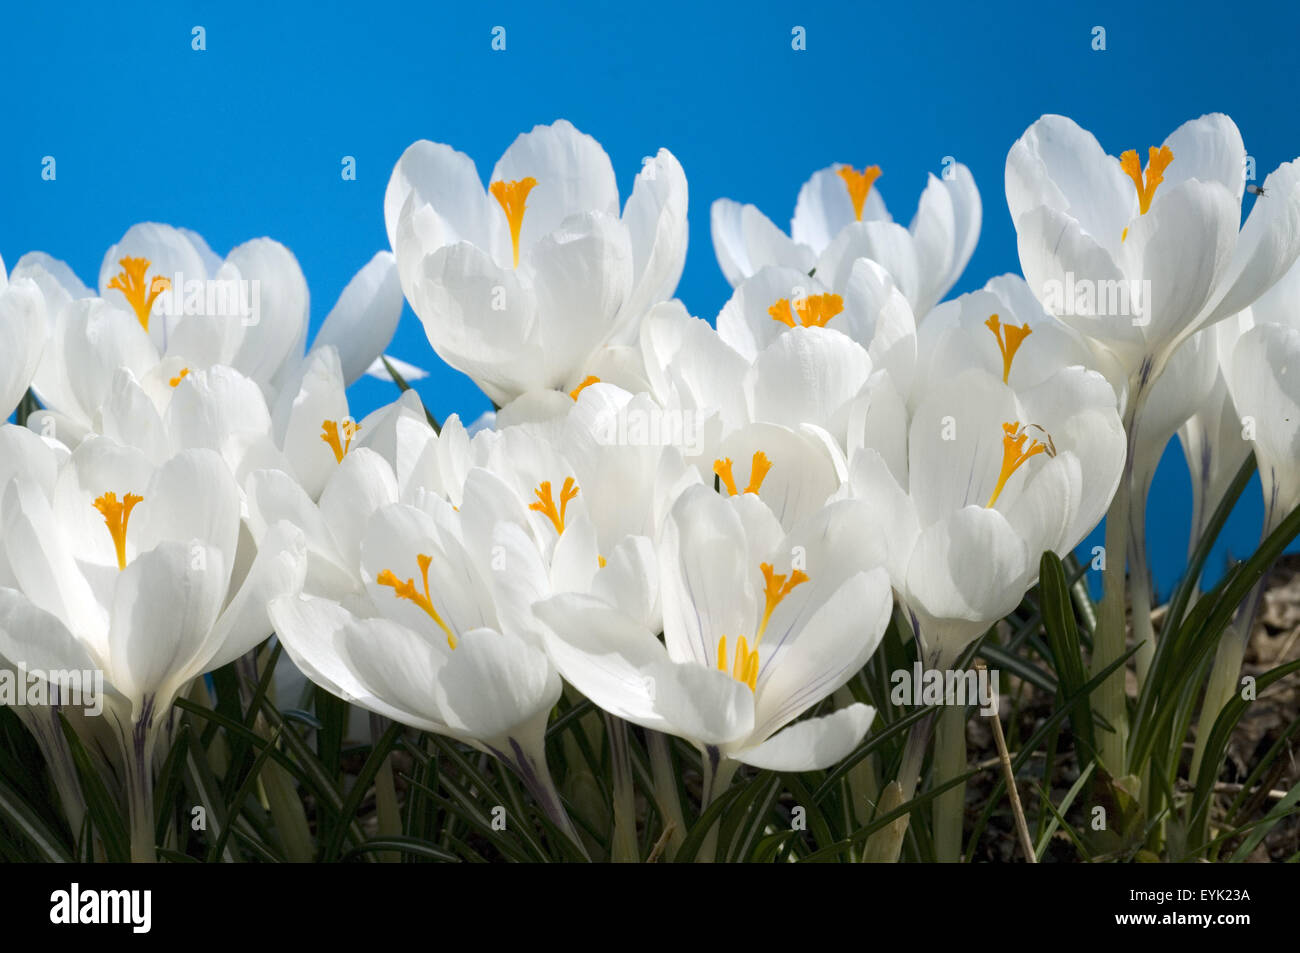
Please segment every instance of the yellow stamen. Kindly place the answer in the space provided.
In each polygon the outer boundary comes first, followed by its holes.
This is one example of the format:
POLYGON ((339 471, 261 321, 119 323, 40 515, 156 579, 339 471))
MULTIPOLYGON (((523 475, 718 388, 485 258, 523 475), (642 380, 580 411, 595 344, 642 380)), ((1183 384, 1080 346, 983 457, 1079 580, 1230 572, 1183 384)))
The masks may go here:
POLYGON ((594 384, 601 382, 599 377, 593 375, 589 375, 575 388, 569 392, 569 396, 576 402, 581 392, 586 388, 594 384))
POLYGON ((441 628, 447 638, 449 648, 453 650, 457 649, 457 639, 433 605, 429 591, 428 572, 432 559, 428 554, 418 554, 417 561, 423 582, 423 594, 415 588, 413 578, 402 581, 389 569, 382 570, 376 578, 377 584, 393 588, 395 596, 400 599, 406 599, 416 604, 441 628))
POLYGON ((323 420, 321 438, 330 448, 334 454, 337 463, 341 463, 349 450, 351 442, 361 427, 351 420, 343 420, 341 427, 338 421, 330 420, 323 420), (342 440, 340 436, 340 428, 342 432, 342 440))
POLYGON ((1133 180, 1139 200, 1140 214, 1144 215, 1148 212, 1157 187, 1163 180, 1163 173, 1174 158, 1171 150, 1166 146, 1149 147, 1148 161, 1144 176, 1136 150, 1128 150, 1121 155, 1120 162, 1122 170, 1133 180))
MULTIPOLYGON (((734 664, 731 668, 731 674, 734 679, 748 686, 751 692, 755 691, 759 659, 757 648, 750 649, 744 636, 740 636, 737 642, 734 664)), ((727 636, 722 635, 718 645, 718 670, 724 673, 728 671, 726 648, 727 636)))
POLYGON ((563 534, 565 527, 567 504, 579 494, 579 488, 571 475, 566 478, 561 490, 559 508, 557 510, 552 494, 552 485, 550 481, 544 481, 533 491, 539 500, 529 505, 529 509, 541 513, 551 521, 558 534, 563 534))
POLYGON ((503 180, 490 183, 490 191, 501 206, 507 218, 511 235, 514 267, 518 268, 519 258, 520 235, 525 208, 526 199, 530 191, 538 184, 536 179, 530 176, 520 180, 507 182, 503 180))
POLYGON ((1007 382, 1014 357, 1025 338, 1033 332, 1027 324, 1017 327, 1013 325, 1001 325, 998 314, 992 314, 985 324, 996 338, 1003 361, 1003 382, 1007 382))
MULTIPOLYGON (((773 612, 778 604, 796 587, 810 578, 801 570, 794 570, 788 575, 775 573, 771 564, 764 563, 759 565, 765 580, 765 601, 764 612, 751 647, 743 635, 738 638, 731 673, 734 679, 748 685, 751 691, 755 691, 759 668, 759 647, 773 612)), ((719 640, 717 651, 717 669, 723 672, 727 672, 727 638, 724 634, 719 640)))
POLYGON ((772 466, 771 462, 764 452, 760 450, 755 452, 751 459, 751 469, 749 482, 743 491, 738 491, 735 483, 733 471, 733 461, 729 458, 715 459, 713 466, 714 472, 719 478, 729 496, 735 496, 740 492, 757 494, 761 489, 763 483, 772 466))
POLYGON ((1006 422, 1002 425, 1003 433, 1003 457, 1000 474, 995 487, 985 507, 992 509, 1009 479, 1027 460, 1040 453, 1045 453, 1049 456, 1056 456, 1056 451, 1050 436, 1044 432, 1045 442, 1029 439, 1027 431, 1021 429, 1018 422, 1006 422), (1025 444, 1028 439, 1029 445, 1026 450, 1025 444))
POLYGON ((108 288, 120 290, 131 306, 145 331, 149 331, 149 322, 153 304, 159 295, 171 287, 169 279, 161 276, 155 276, 152 281, 146 284, 145 277, 151 262, 147 259, 127 256, 119 260, 119 265, 124 269, 109 281, 108 288))
POLYGON ((804 327, 824 327, 830 320, 843 311, 843 298, 837 294, 818 294, 795 300, 792 310, 790 301, 785 298, 779 299, 768 310, 769 315, 775 320, 792 328, 796 326, 795 315, 797 314, 799 324, 804 327))
POLYGON ((606 558, 598 554, 598 564, 601 569, 605 568, 607 564, 606 558))
POLYGON ((105 523, 115 546, 119 570, 126 569, 126 535, 130 514, 136 504, 142 502, 142 497, 128 492, 119 503, 115 492, 105 492, 93 501, 93 506, 103 515, 105 523))
POLYGON ((861 221, 866 200, 870 190, 874 183, 881 175, 881 168, 876 165, 864 168, 863 172, 858 172, 851 166, 840 166, 836 171, 844 182, 854 208, 856 221, 861 221))
POLYGON ((181 382, 189 373, 189 368, 183 368, 176 376, 169 379, 169 385, 173 388, 177 387, 181 382))

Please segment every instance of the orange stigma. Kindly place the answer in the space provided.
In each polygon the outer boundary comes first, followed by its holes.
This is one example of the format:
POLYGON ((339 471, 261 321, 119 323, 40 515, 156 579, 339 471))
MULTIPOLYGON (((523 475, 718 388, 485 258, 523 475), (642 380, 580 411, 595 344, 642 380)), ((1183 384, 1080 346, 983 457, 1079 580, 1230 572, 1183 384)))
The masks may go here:
POLYGON ((514 267, 518 268, 521 231, 528 193, 538 184, 536 179, 530 176, 523 179, 509 182, 500 180, 490 183, 490 192, 497 200, 506 216, 511 235, 514 267))
POLYGON ((552 485, 550 481, 544 481, 533 491, 539 500, 529 505, 530 510, 539 512, 549 519, 556 530, 557 534, 563 534, 565 527, 567 504, 579 494, 579 488, 571 475, 565 479, 561 491, 558 511, 552 493, 552 485))
POLYGON ((985 508, 993 507, 1011 476, 1030 458, 1044 452, 1050 457, 1056 455, 1056 450, 1050 436, 1044 432, 1045 442, 1030 439, 1026 430, 1022 430, 1018 422, 1007 422, 1002 425, 1003 433, 1003 457, 999 478, 985 508), (1026 449, 1026 440, 1029 444, 1026 449))
POLYGON ((169 279, 156 275, 151 282, 146 282, 146 275, 151 263, 148 259, 127 256, 120 259, 119 264, 123 270, 111 279, 108 284, 108 288, 120 290, 134 311, 143 329, 147 332, 153 305, 159 295, 171 287, 169 279))
POLYGON ((1013 325, 1001 325, 998 314, 992 314, 984 324, 993 334, 996 340, 1003 359, 1003 383, 1007 382, 1014 357, 1022 343, 1032 332, 1028 324, 1017 327, 1013 325))
POLYGON ((874 182, 881 176, 881 168, 876 165, 864 168, 863 172, 857 172, 851 165, 837 167, 836 172, 844 182, 854 209, 856 221, 861 221, 866 200, 874 182))
POLYGON ((579 385, 569 392, 569 396, 576 402, 581 392, 588 387, 594 384, 601 382, 599 377, 592 375, 588 375, 579 385))
POLYGON ((759 493, 763 483, 772 466, 771 462, 764 452, 760 450, 755 452, 751 459, 750 479, 743 491, 738 491, 735 482, 733 472, 733 461, 729 458, 716 459, 712 468, 730 497, 741 493, 759 493))
MULTIPOLYGON (((732 677, 748 686, 754 692, 759 668, 759 648, 774 610, 792 590, 809 579, 808 574, 795 568, 789 575, 775 573, 772 564, 762 562, 760 569, 764 578, 764 610, 752 646, 743 635, 737 639, 734 660, 731 670, 732 677)), ((717 646, 717 669, 723 672, 727 672, 727 636, 722 635, 717 646)))
POLYGON ((143 497, 127 492, 119 503, 115 492, 105 492, 93 501, 93 505, 102 515, 115 547, 119 570, 126 569, 126 535, 130 515, 134 507, 142 501, 143 497))
POLYGON ((414 579, 410 578, 403 582, 389 569, 382 570, 376 578, 376 584, 393 588, 395 596, 400 599, 409 600, 418 606, 436 623, 446 636, 450 650, 455 650, 457 646, 457 639, 434 607, 429 593, 428 572, 432 560, 428 554, 418 554, 417 561, 422 578, 423 588, 422 593, 415 588, 414 579))
POLYGON ((798 316, 798 324, 804 327, 824 327, 830 320, 843 311, 843 298, 837 294, 819 294, 795 300, 792 313, 791 302, 785 298, 779 299, 767 310, 772 319, 792 328, 796 326, 795 314, 798 316))
POLYGON ((329 446, 335 456, 336 462, 341 463, 349 450, 351 442, 361 427, 353 421, 344 419, 340 428, 339 422, 334 420, 324 420, 321 425, 322 429, 321 439, 329 446), (342 440, 340 436, 340 430, 342 434, 342 440))
POLYGON ((1134 182, 1139 201, 1140 214, 1144 215, 1148 212, 1157 187, 1163 180, 1163 173, 1174 159, 1172 152, 1167 145, 1159 147, 1149 147, 1148 161, 1144 176, 1136 150, 1129 150, 1123 153, 1120 158, 1121 168, 1134 182))

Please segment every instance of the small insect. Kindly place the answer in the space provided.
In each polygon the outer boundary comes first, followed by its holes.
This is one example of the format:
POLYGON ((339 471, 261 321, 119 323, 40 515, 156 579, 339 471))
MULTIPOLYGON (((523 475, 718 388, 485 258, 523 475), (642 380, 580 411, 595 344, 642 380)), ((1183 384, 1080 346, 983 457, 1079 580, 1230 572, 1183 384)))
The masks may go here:
POLYGON ((1246 191, 1257 196, 1265 196, 1266 192, 1265 188, 1261 186, 1253 184, 1246 184, 1246 191))

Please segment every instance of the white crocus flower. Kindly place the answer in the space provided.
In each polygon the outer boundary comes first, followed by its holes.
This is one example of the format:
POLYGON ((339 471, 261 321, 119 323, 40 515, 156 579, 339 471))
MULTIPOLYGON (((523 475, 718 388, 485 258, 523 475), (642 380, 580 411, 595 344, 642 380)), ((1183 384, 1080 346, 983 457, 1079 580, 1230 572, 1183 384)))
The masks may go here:
POLYGON ((751 363, 777 338, 796 327, 822 327, 841 332, 866 350, 874 367, 888 370, 901 391, 909 391, 917 358, 917 329, 911 308, 885 269, 868 259, 855 260, 845 280, 835 288, 794 269, 768 266, 739 284, 717 318, 717 332, 724 341, 751 363))
POLYGON ((37 286, 28 279, 8 280, 3 262, 0 258, 0 338, 5 342, 0 351, 0 421, 6 420, 20 402, 36 372, 46 341, 47 330, 43 295, 37 286))
POLYGON ((916 628, 929 666, 944 667, 956 660, 964 648, 998 619, 1014 609, 1036 578, 1039 558, 1045 550, 1065 555, 1097 524, 1118 484, 1125 448, 1112 389, 1100 374, 1072 366, 1019 393, 980 368, 934 383, 910 421, 906 482, 899 482, 880 455, 869 448, 855 456, 846 492, 880 509, 894 585, 916 628))
POLYGON ((983 289, 958 296, 935 307, 919 327, 917 337, 918 362, 914 395, 919 400, 930 381, 949 378, 975 365, 1001 378, 1017 391, 1040 383, 1065 366, 1078 365, 1098 370, 1122 390, 1125 383, 1121 371, 1105 351, 1094 351, 1082 335, 1043 309, 1021 276, 1009 274, 990 279, 983 289))
MULTIPOLYGON (((1130 150, 1117 159, 1107 155, 1092 135, 1062 116, 1043 116, 1011 148, 1006 164, 1006 190, 1026 280, 1047 309, 1114 354, 1128 381, 1123 417, 1133 459, 1134 422, 1149 391, 1178 347, 1199 330, 1247 308, 1291 267, 1300 250, 1300 160, 1284 164, 1268 176, 1243 228, 1240 221, 1247 158, 1239 131, 1228 116, 1213 114, 1183 124, 1159 147, 1149 147, 1145 167, 1137 151, 1130 150)), ((1124 558, 1131 502, 1127 478, 1107 519, 1106 550, 1111 554, 1098 619, 1094 671, 1109 665, 1123 653, 1125 621, 1124 558)), ((1121 671, 1116 671, 1098 690, 1097 711, 1116 729, 1102 737, 1102 760, 1117 771, 1124 761, 1128 733, 1121 671)))
MULTIPOLYGON (((527 512, 501 482, 482 469, 474 469, 467 483, 465 501, 459 511, 435 494, 426 495, 420 508, 400 503, 379 509, 370 519, 360 545, 360 569, 368 597, 366 605, 350 609, 334 601, 306 595, 273 600, 269 607, 277 632, 291 658, 318 686, 363 708, 410 726, 451 737, 493 754, 516 771, 552 819, 577 842, 545 763, 544 736, 548 714, 561 693, 561 681, 529 628, 516 628, 497 608, 502 576, 527 574, 536 563, 524 560, 502 561, 505 543, 527 550, 527 512)), ((539 577, 523 584, 548 592, 550 580, 539 577)))
POLYGON ((842 332, 813 324, 783 328, 748 359, 702 320, 690 317, 678 301, 656 306, 643 324, 641 344, 646 372, 657 400, 668 409, 705 421, 696 429, 707 437, 704 452, 691 459, 708 483, 716 476, 727 493, 754 490, 778 513, 787 529, 826 499, 818 491, 828 485, 833 492, 843 475, 836 466, 850 440, 850 430, 861 436, 865 408, 886 370, 873 372, 872 356, 865 347, 842 332), (716 413, 722 428, 716 443, 708 443, 717 432, 709 421, 716 413))
POLYGON ((1264 180, 1265 198, 1256 201, 1244 228, 1240 227, 1240 210, 1245 182, 1246 155, 1239 131, 1228 116, 1213 114, 1182 124, 1159 148, 1151 147, 1145 165, 1132 149, 1116 159, 1106 154, 1091 134, 1063 116, 1045 116, 1032 125, 1008 153, 1005 187, 1026 280, 1047 309, 1115 353, 1134 385, 1131 402, 1139 402, 1174 350, 1197 330, 1242 310, 1280 278, 1300 254, 1300 162, 1284 163, 1264 180))
MULTIPOLYGON (((1042 552, 1066 555, 1095 526, 1108 505, 1123 472, 1125 442, 1111 385, 1098 373, 1070 366, 1019 394, 996 376, 976 367, 950 379, 934 381, 911 419, 905 482, 878 452, 867 448, 856 454, 845 491, 872 506, 888 548, 887 564, 902 607, 910 616, 924 667, 950 670, 968 645, 1017 606, 1037 577, 1042 552)), ((937 725, 936 785, 956 776, 965 764, 964 707, 945 707, 937 725)), ((962 791, 960 784, 935 802, 935 828, 939 857, 955 860, 960 849, 962 791)), ((927 718, 913 729, 898 776, 905 801, 913 792, 933 719, 927 718)))
MULTIPOLYGON (((134 226, 107 252, 101 269, 98 298, 85 289, 67 266, 39 253, 23 256, 17 270, 36 281, 44 295, 51 325, 51 343, 32 384, 40 401, 57 417, 60 434, 92 428, 96 409, 103 403, 118 368, 126 366, 141 380, 155 367, 165 371, 165 379, 218 365, 231 366, 257 383, 271 404, 282 389, 296 390, 303 373, 309 302, 307 286, 296 259, 288 249, 267 237, 240 244, 223 260, 214 255, 198 235, 168 225, 145 223, 134 226)), ((332 346, 339 352, 348 384, 362 375, 392 339, 403 304, 392 254, 381 251, 349 282, 318 333, 312 351, 332 346)))
MULTIPOLYGON (((6 484, 0 503, 0 531, 8 579, 0 592, 0 656, 43 672, 102 671, 106 696, 104 709, 123 748, 132 827, 132 856, 138 860, 153 860, 152 751, 174 700, 193 679, 244 654, 271 634, 267 600, 301 586, 304 558, 300 531, 283 524, 270 534, 236 586, 232 584, 240 526, 238 489, 220 457, 208 451, 189 451, 155 468, 141 452, 98 437, 83 441, 62 466, 47 496, 38 483, 18 475, 6 484)), ((39 442, 25 444, 34 454, 57 452, 39 442)))
POLYGON ((874 183, 882 171, 874 165, 860 172, 844 164, 817 171, 801 189, 788 237, 754 206, 725 199, 716 199, 711 209, 711 231, 715 252, 725 277, 734 288, 766 266, 783 266, 809 276, 810 272, 832 288, 844 281, 859 257, 879 263, 892 277, 920 319, 950 290, 966 266, 978 239, 982 216, 981 200, 968 168, 957 162, 946 167, 943 177, 930 176, 909 229, 894 223, 874 183))
POLYGON ((829 715, 789 724, 853 677, 872 654, 887 625, 891 608, 889 582, 856 503, 844 502, 826 508, 788 535, 766 505, 750 493, 724 499, 705 486, 686 489, 672 510, 659 545, 659 583, 663 605, 663 638, 600 597, 562 593, 534 607, 545 623, 548 650, 564 677, 601 708, 634 724, 686 738, 702 750, 705 765, 706 800, 723 790, 740 763, 781 771, 817 770, 835 764, 859 745, 875 714, 869 706, 856 703, 829 715))
POLYGON ((385 197, 385 217, 403 288, 435 351, 446 363, 470 376, 498 406, 533 389, 569 391, 583 382, 594 354, 605 345, 631 342, 645 311, 674 292, 685 257, 687 184, 678 161, 665 149, 647 161, 620 216, 618 190, 610 160, 597 141, 562 120, 520 135, 495 165, 486 191, 472 160, 448 146, 421 140, 408 148, 395 167, 385 197))

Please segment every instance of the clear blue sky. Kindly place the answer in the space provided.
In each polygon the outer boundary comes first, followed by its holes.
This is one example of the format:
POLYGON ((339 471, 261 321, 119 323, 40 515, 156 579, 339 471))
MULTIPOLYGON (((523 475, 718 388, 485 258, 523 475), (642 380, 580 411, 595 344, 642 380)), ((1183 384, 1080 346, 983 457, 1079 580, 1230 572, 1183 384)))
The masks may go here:
MULTIPOLYGON (((1157 144, 1183 120, 1217 109, 1233 115, 1262 174, 1300 153, 1294 50, 1300 19, 1295 3, 1257 3, 1241 13, 1216 3, 858 3, 430 3, 197 3, 9 5, 0 35, 0 80, 9 97, 0 160, 0 252, 8 264, 35 248, 65 259, 92 286, 104 252, 133 222, 155 220, 194 228, 221 254, 248 238, 269 234, 295 251, 311 287, 313 327, 320 323, 350 276, 386 243, 381 200, 391 167, 405 146, 419 137, 447 142, 474 157, 483 176, 518 132, 563 116, 599 139, 611 156, 625 197, 643 157, 666 145, 683 163, 691 188, 691 246, 679 294, 694 314, 712 318, 729 295, 708 239, 708 206, 719 195, 755 203, 779 224, 787 226, 798 188, 811 172, 835 161, 882 166, 880 187, 896 218, 909 219, 926 176, 949 154, 972 167, 986 211, 979 246, 955 292, 972 290, 994 275, 1017 268, 1014 235, 1001 186, 1005 153, 1030 122, 1046 111, 1065 113, 1096 133, 1110 153, 1157 144), (345 154, 357 158, 357 181, 339 176, 345 154), (506 27, 507 51, 491 50, 491 29, 506 27), (791 29, 806 27, 807 51, 791 50, 791 29), (57 158, 56 182, 39 176, 45 155, 57 158), (206 51, 191 50, 191 29, 206 29, 206 51), (1093 27, 1106 28, 1106 51, 1092 50, 1093 27)), ((1180 452, 1174 448, 1159 476, 1150 520, 1157 575, 1164 591, 1182 563, 1188 495, 1180 452)), ((435 414, 474 417, 488 405, 465 378, 439 365, 409 309, 391 352, 434 371, 419 390, 435 414)), ((1237 555, 1253 549, 1260 519, 1258 489, 1250 489, 1226 541, 1237 555)), ((353 388, 354 412, 390 399, 390 386, 368 379, 353 388)))

